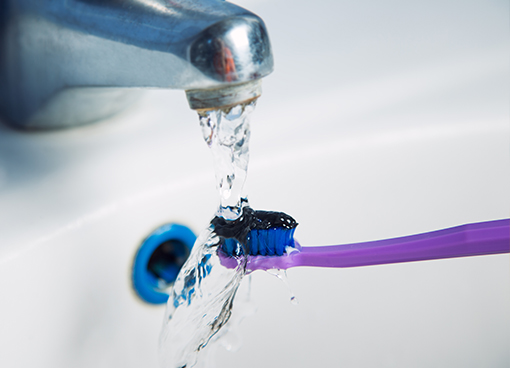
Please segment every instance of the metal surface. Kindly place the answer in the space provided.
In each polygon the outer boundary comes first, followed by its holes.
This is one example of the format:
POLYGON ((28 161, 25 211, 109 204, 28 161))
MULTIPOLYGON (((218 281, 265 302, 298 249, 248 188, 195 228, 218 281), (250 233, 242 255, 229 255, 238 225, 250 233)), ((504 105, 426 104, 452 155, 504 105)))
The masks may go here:
POLYGON ((236 86, 264 77, 272 71, 273 59, 265 25, 260 18, 246 10, 228 2, 217 0, 180 0, 169 2, 161 0, 100 1, 96 0, 8 0, 2 3, 0 19, 0 116, 3 121, 16 127, 38 129, 68 127, 102 119, 115 113, 131 102, 139 88, 166 88, 188 90, 210 90, 207 95, 225 95, 221 91, 223 87, 236 86))
POLYGON ((261 95, 261 79, 248 82, 242 84, 225 87, 217 89, 207 90, 199 89, 186 91, 187 96, 190 108, 200 111, 206 111, 217 108, 228 108, 240 103, 247 103, 257 98, 261 95))

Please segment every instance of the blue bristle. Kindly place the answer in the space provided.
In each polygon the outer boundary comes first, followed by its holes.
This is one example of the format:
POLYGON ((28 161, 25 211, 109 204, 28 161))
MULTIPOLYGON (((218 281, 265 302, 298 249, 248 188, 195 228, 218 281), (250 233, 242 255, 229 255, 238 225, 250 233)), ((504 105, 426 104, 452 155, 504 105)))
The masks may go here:
POLYGON ((257 238, 259 243, 259 254, 262 255, 267 255, 267 246, 266 242, 265 231, 263 230, 256 230, 257 234, 257 238))
POLYGON ((246 243, 248 244, 249 253, 247 253, 253 255, 257 254, 258 250, 257 239, 257 234, 254 234, 254 232, 250 231, 246 239, 246 243))
POLYGON ((266 229, 267 235, 267 244, 269 248, 268 250, 268 254, 271 256, 277 255, 276 254, 276 249, 275 244, 276 241, 274 231, 271 230, 273 229, 268 229, 267 231, 266 229))
POLYGON ((292 230, 288 230, 284 235, 285 237, 283 241, 285 245, 285 246, 289 246, 291 242, 292 236, 292 230))
POLYGON ((267 239, 267 234, 265 230, 257 230, 257 234, 259 239, 259 252, 264 256, 270 255, 267 252, 268 248, 267 239))
POLYGON ((267 247, 267 255, 275 255, 275 240, 274 231, 271 230, 273 229, 268 229, 270 230, 266 230, 267 247))
POLYGON ((289 245, 290 235, 291 237, 291 232, 292 231, 288 230, 284 232, 283 235, 282 243, 284 244, 284 248, 285 247, 289 245))
POLYGON ((235 239, 231 238, 228 238, 224 240, 223 250, 228 254, 235 254, 236 246, 237 248, 237 243, 235 239))
POLYGON ((290 230, 289 236, 289 240, 287 245, 293 247, 295 247, 294 236, 295 228, 294 228, 290 230))
POLYGON ((261 251, 262 245, 261 245, 257 230, 252 231, 256 234, 256 237, 254 239, 254 243, 256 243, 256 247, 253 251, 252 254, 255 255, 261 254, 261 251))
POLYGON ((264 233, 266 248, 266 255, 273 255, 273 244, 272 240, 271 233, 269 230, 265 230, 264 233))
POLYGON ((275 244, 276 254, 279 256, 283 255, 285 246, 284 241, 285 234, 289 230, 275 229, 275 244))
POLYGON ((280 230, 276 228, 275 228, 271 230, 271 231, 273 235, 273 242, 274 254, 278 256, 282 255, 284 253, 280 252, 280 250, 281 247, 280 242, 280 230))

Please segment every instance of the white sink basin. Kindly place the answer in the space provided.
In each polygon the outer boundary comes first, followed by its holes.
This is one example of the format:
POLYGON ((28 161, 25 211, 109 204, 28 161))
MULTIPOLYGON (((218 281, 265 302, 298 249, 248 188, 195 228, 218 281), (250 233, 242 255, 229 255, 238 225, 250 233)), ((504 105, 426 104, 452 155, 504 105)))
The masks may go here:
MULTIPOLYGON (((273 41, 276 71, 264 81, 264 93, 252 118, 251 161, 247 185, 252 207, 289 212, 300 224, 295 235, 302 245, 326 245, 397 237, 474 222, 510 217, 509 92, 508 2, 360 2, 248 1, 238 2, 264 18, 273 41)), ((157 342, 164 308, 143 304, 130 287, 131 262, 141 241, 156 227, 169 221, 187 224, 198 233, 207 225, 217 205, 211 158, 202 138, 195 113, 188 109, 183 91, 149 91, 137 106, 108 121, 68 131, 23 134, 0 126, 0 367, 157 367, 157 342)), ((252 295, 259 312, 244 320, 237 332, 245 342, 236 353, 218 350, 215 360, 217 367, 508 367, 510 363, 510 261, 509 254, 349 269, 289 269, 289 281, 300 303, 292 306, 286 286, 264 271, 252 275, 252 295)))

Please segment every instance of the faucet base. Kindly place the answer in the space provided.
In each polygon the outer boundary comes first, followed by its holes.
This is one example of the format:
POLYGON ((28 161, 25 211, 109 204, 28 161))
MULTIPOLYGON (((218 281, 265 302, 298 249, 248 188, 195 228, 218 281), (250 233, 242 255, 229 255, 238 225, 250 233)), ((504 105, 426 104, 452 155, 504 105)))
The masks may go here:
POLYGON ((84 125, 105 119, 117 114, 138 100, 142 93, 142 89, 130 88, 113 88, 88 87, 84 88, 67 88, 62 90, 58 93, 38 110, 22 127, 24 129, 57 129, 68 128, 80 125, 84 125))

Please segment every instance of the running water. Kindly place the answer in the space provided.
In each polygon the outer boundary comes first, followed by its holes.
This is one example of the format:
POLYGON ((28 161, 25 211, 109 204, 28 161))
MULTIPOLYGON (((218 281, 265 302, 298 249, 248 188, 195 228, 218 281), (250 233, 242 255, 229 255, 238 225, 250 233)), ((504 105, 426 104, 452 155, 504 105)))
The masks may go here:
MULTIPOLYGON (((160 338, 159 354, 162 368, 190 368, 196 364, 198 354, 228 321, 231 315, 235 294, 245 274, 246 258, 236 257, 238 264, 236 268, 229 269, 221 265, 216 251, 221 240, 209 225, 199 236, 187 261, 182 268, 170 294, 160 338)), ((225 110, 215 110, 206 112, 200 115, 200 122, 204 138, 212 152, 215 166, 217 188, 220 196, 220 206, 215 216, 222 217, 228 220, 235 220, 241 215, 243 207, 247 206, 247 200, 241 195, 246 177, 249 156, 248 143, 250 135, 249 116, 255 106, 255 101, 225 110)))

